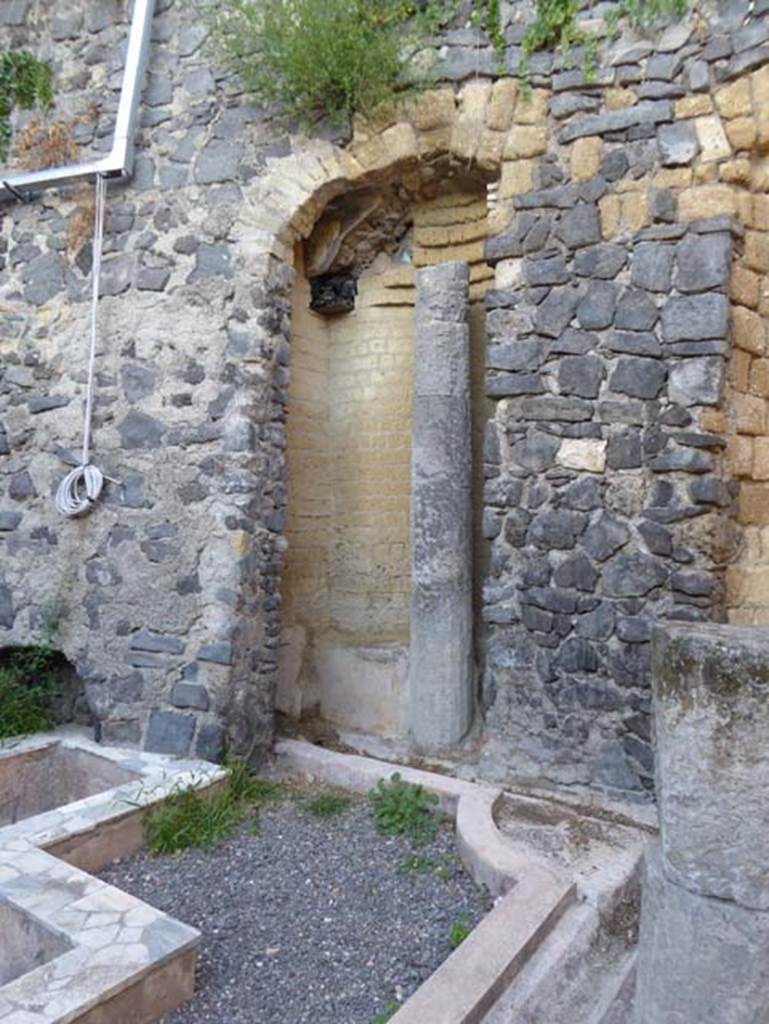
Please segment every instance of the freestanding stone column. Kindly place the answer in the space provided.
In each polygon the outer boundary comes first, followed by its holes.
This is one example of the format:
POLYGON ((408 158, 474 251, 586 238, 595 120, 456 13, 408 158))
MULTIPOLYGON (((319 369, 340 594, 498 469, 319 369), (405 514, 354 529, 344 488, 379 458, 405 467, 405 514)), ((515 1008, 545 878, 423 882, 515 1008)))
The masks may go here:
POLYGON ((646 857, 634 1024, 763 1024, 769 1020, 769 629, 697 625, 657 629, 653 645, 653 668, 657 786, 662 838, 646 857))
POLYGON ((412 591, 409 687, 410 729, 415 746, 423 752, 436 752, 455 744, 469 729, 473 708, 471 555, 471 430, 468 311, 469 275, 466 263, 443 263, 417 272, 415 363, 412 432, 412 591))

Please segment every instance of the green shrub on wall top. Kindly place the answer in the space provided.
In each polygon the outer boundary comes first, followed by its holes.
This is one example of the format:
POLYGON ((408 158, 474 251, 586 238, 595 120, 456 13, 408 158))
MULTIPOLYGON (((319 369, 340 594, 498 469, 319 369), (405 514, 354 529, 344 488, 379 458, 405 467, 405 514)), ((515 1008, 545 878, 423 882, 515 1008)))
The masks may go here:
MULTIPOLYGON (((275 105, 285 114, 306 124, 327 117, 338 123, 357 111, 369 112, 406 87, 425 83, 425 73, 417 70, 415 58, 430 43, 428 38, 469 7, 457 0, 196 0, 211 27, 216 50, 238 74, 245 88, 261 102, 275 105)), ((584 0, 536 0, 534 19, 528 24, 521 43, 518 73, 526 87, 530 82, 529 60, 539 50, 558 49, 569 67, 572 47, 583 47, 583 69, 588 79, 595 73, 598 45, 617 36, 624 25, 643 30, 664 19, 684 15, 697 0, 620 0, 603 15, 602 31, 586 31, 576 17, 587 8, 584 0)), ((483 29, 497 56, 500 73, 504 73, 506 47, 501 0, 469 0, 470 24, 483 29)))
POLYGON ((53 97, 51 69, 28 52, 22 51, 0 53, 0 163, 7 158, 11 137, 11 127, 10 118, 14 108, 31 109, 37 106, 44 109, 51 105, 53 97))
POLYGON ((452 5, 435 0, 425 4, 408 0, 258 0, 227 0, 223 3, 204 3, 204 10, 213 28, 214 40, 229 65, 237 71, 246 89, 262 102, 277 104, 282 112, 307 124, 326 116, 339 122, 356 111, 369 111, 388 100, 408 83, 411 61, 422 38, 441 25, 452 5))

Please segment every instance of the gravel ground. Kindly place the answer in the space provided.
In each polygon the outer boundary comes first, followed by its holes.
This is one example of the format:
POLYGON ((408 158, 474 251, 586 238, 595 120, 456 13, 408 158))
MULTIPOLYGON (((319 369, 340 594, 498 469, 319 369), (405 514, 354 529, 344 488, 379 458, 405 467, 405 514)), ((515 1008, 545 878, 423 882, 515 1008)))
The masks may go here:
POLYGON ((297 799, 263 811, 258 836, 245 829, 212 852, 193 850, 177 856, 152 859, 143 853, 111 866, 101 877, 202 931, 197 994, 192 1001, 166 1018, 164 1024, 370 1024, 392 999, 401 1000, 411 994, 453 950, 448 936, 453 922, 463 919, 473 927, 492 905, 489 895, 475 886, 456 857, 452 832, 445 827, 434 842, 418 851, 433 861, 429 871, 398 871, 414 852, 406 840, 381 837, 375 830, 365 800, 356 800, 344 815, 330 819, 313 818, 297 799))

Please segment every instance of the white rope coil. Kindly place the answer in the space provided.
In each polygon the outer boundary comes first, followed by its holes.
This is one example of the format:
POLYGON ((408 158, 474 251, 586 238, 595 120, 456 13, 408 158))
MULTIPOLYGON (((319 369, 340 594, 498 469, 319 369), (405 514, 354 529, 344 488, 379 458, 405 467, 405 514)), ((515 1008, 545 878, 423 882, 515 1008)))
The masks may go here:
POLYGON ((100 174, 96 178, 96 194, 93 248, 91 321, 82 454, 80 465, 67 474, 56 491, 55 502, 58 511, 69 518, 89 513, 100 496, 105 478, 101 471, 90 463, 90 447, 97 336, 97 321, 103 241, 106 193, 106 178, 100 174))
POLYGON ((77 517, 88 513, 99 498, 103 485, 104 477, 100 470, 94 466, 89 464, 79 466, 71 471, 61 482, 57 490, 55 498, 56 507, 61 514, 70 517, 77 517))

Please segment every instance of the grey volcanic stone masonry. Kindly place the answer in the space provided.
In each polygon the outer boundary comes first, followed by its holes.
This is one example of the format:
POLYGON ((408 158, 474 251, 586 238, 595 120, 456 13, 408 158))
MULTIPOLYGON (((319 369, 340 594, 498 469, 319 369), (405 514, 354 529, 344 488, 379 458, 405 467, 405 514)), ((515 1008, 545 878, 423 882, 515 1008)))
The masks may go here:
POLYGON ((766 798, 769 770, 767 690, 769 683, 769 628, 681 626, 655 629, 653 640, 653 678, 656 733, 656 774, 662 839, 647 852, 643 890, 634 1024, 695 1021, 699 1024, 753 1024, 765 1018, 769 983, 769 847, 766 840, 769 817, 766 798))
MULTIPOLYGON (((56 644, 77 667, 102 739, 218 757, 229 747, 258 758, 270 744, 278 657, 287 494, 286 435, 292 269, 281 258, 255 259, 247 239, 255 217, 282 223, 291 215, 292 172, 270 202, 255 201, 261 177, 291 153, 301 162, 306 145, 244 96, 235 77, 214 62, 188 6, 158 0, 132 182, 110 183, 93 455, 111 478, 97 513, 84 522, 64 522, 53 512, 50 496, 79 449, 83 391, 82 338, 86 338, 91 250, 70 251, 71 193, 47 192, 43 201, 5 205, 0 230, 0 302, 3 357, 0 367, 0 646, 36 642, 52 607, 63 609, 56 644)), ((488 295, 487 409, 492 410, 484 441, 483 574, 475 647, 482 673, 481 770, 490 777, 530 776, 546 782, 589 784, 642 797, 652 786, 648 635, 655 620, 711 621, 723 616, 723 569, 735 552, 734 488, 722 463, 723 439, 695 430, 701 408, 720 404, 729 342, 728 272, 735 227, 719 217, 700 226, 678 224, 675 195, 665 188, 648 194, 652 228, 602 242, 598 203, 633 182, 647 184, 659 166, 684 166, 698 158, 699 139, 688 124, 673 121, 673 100, 687 92, 704 95, 767 60, 768 3, 731 0, 714 5, 695 33, 686 19, 643 40, 621 37, 600 58, 598 80, 588 83, 556 53, 537 53, 530 62, 533 85, 551 90, 546 153, 534 160, 533 190, 517 198, 511 226, 487 242, 489 261, 512 260, 499 280, 519 282, 488 295), (569 153, 559 141, 600 134, 605 156, 590 182, 571 181, 569 153), (603 86, 636 88, 640 103, 607 112, 603 86)), ((50 58, 56 75, 56 120, 72 121, 80 159, 100 156, 113 127, 128 23, 125 6, 64 0, 8 0, 0 5, 4 45, 50 58)), ((478 30, 457 27, 440 35, 438 76, 455 83, 499 75, 499 59, 478 30)), ((507 73, 516 73, 530 1, 504 3, 507 73)), ((438 187, 445 167, 437 152, 421 163, 438 187)))
POLYGON ((571 229, 572 215, 541 193, 545 208, 533 209, 530 194, 525 207, 549 225, 536 248, 519 248, 515 236, 490 241, 487 254, 493 262, 508 255, 523 259, 520 288, 488 295, 487 395, 504 399, 488 429, 485 498, 492 550, 482 612, 489 629, 482 691, 488 732, 483 755, 486 774, 516 770, 525 777, 639 793, 653 788, 650 709, 650 636, 653 623, 666 619, 704 622, 722 616, 724 550, 733 550, 732 492, 720 477, 724 438, 698 432, 689 409, 721 402, 729 328, 727 290, 733 237, 728 222, 711 232, 694 223, 660 239, 654 227, 621 244, 589 244, 571 229), (515 311, 515 318, 499 316, 502 308, 515 311), (713 338, 721 354, 711 355, 713 338), (516 361, 516 346, 526 357, 516 361))
POLYGON ((467 263, 445 263, 418 271, 416 279, 416 315, 412 437, 412 592, 410 633, 409 730, 418 749, 426 753, 448 750, 462 738, 470 726, 473 713, 471 539, 471 432, 468 306, 469 274, 467 263))

